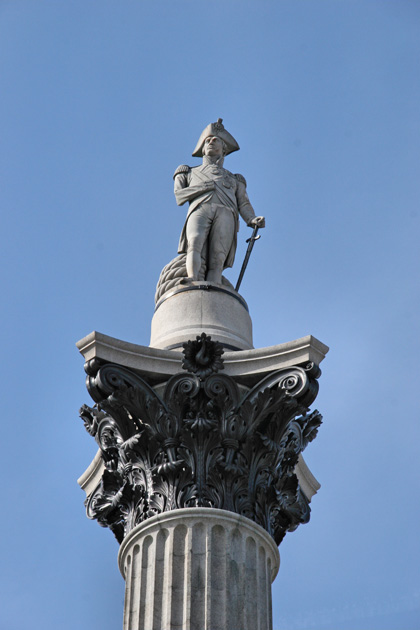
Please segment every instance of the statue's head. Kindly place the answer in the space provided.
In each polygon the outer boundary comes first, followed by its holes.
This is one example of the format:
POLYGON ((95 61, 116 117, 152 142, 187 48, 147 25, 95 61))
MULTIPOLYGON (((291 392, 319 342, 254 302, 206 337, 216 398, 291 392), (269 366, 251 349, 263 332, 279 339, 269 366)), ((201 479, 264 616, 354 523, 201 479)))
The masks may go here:
POLYGON ((202 152, 203 156, 205 155, 219 158, 227 154, 227 148, 226 144, 222 139, 217 136, 210 135, 206 137, 202 148, 202 152))
POLYGON ((203 155, 220 155, 217 153, 208 153, 208 151, 215 150, 218 143, 217 139, 221 141, 223 148, 220 157, 239 150, 239 145, 230 133, 226 131, 222 123, 222 119, 219 118, 217 122, 209 124, 203 131, 192 155, 195 157, 203 157, 203 155), (217 140, 211 140, 215 138, 217 140))

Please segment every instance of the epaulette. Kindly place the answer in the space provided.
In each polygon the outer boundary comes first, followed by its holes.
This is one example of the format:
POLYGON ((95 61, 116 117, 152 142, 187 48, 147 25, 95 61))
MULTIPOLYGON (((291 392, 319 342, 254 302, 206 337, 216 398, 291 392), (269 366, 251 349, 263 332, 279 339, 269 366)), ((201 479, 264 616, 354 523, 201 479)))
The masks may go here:
POLYGON ((191 169, 192 168, 187 165, 180 165, 176 170, 173 176, 173 178, 180 174, 185 174, 190 172, 191 169))
POLYGON ((236 174, 234 175, 237 180, 242 183, 246 186, 247 184, 246 180, 244 176, 240 174, 236 174))

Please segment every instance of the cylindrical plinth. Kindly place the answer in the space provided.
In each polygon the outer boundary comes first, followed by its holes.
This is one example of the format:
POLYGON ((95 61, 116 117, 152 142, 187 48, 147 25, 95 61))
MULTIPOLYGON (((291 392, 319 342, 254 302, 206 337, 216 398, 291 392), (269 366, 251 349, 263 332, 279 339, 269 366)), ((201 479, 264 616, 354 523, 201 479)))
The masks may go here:
POLYGON ((121 572, 126 581, 123 630, 272 630, 271 584, 278 571, 280 560, 276 544, 266 531, 249 519, 228 511, 208 508, 186 508, 160 514, 135 527, 122 542, 118 559, 121 572))
POLYGON ((183 343, 189 340, 193 340, 203 332, 211 336, 213 341, 219 341, 229 349, 235 350, 252 349, 252 324, 246 303, 242 297, 235 291, 227 287, 204 281, 202 282, 193 282, 185 286, 181 286, 165 294, 157 304, 152 321, 150 346, 162 349, 168 349, 181 348, 183 343))

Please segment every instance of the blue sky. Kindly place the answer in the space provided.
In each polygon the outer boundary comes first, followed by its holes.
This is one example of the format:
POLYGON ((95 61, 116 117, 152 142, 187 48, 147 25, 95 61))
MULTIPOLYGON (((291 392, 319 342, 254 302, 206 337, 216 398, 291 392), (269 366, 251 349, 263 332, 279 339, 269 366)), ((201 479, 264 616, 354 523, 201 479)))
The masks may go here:
MULTIPOLYGON (((255 249, 241 289, 253 318, 255 347, 264 347, 312 334, 332 348, 323 365, 320 393, 315 405, 324 414, 324 425, 304 456, 322 487, 312 504, 311 522, 288 535, 280 548, 282 563, 273 588, 274 630, 413 630, 420 626, 419 523, 419 314, 420 3, 416 1, 281 1, 88 1, 0 1, 0 100, 2 248, 2 368, 3 496, 0 630, 121 628, 124 584, 117 568, 117 544, 112 535, 84 517, 83 494, 75 482, 97 451, 78 417, 78 407, 90 401, 84 386, 83 361, 73 344, 92 330, 148 346, 155 287, 161 268, 174 257, 186 209, 175 206, 171 174, 180 163, 198 163, 191 155, 203 126, 221 117, 242 148, 226 160, 226 167, 247 177, 249 195, 257 213, 266 215, 267 227, 255 249)), ((249 232, 242 224, 236 265, 227 277, 236 281, 249 232)))

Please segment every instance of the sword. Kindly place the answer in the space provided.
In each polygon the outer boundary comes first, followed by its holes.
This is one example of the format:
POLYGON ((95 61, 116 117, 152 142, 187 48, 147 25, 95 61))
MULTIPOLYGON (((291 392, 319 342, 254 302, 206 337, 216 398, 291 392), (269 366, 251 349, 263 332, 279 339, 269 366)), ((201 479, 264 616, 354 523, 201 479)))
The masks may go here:
POLYGON ((251 237, 246 240, 246 243, 248 243, 248 247, 245 256, 237 283, 234 291, 238 291, 242 281, 246 268, 248 264, 249 260, 255 241, 259 239, 262 235, 257 235, 259 228, 259 226, 255 226, 252 233, 251 237))

